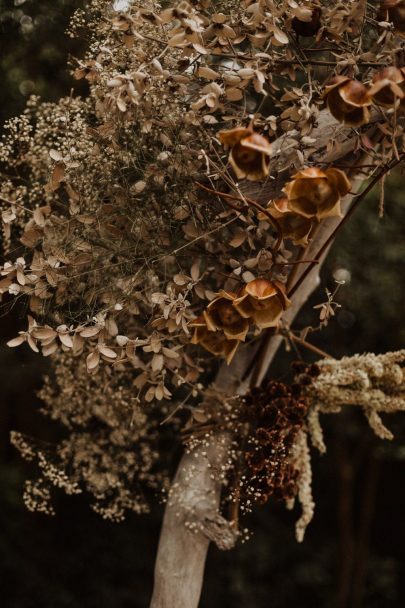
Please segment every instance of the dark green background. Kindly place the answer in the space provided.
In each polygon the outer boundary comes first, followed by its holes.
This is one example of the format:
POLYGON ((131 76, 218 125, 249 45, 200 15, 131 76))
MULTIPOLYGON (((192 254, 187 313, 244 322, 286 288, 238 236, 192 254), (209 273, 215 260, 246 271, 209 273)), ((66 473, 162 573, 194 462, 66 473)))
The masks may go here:
MULTIPOLYGON (((226 554, 210 549, 201 608, 399 608, 405 606, 405 528, 405 414, 392 417, 387 422, 397 435, 393 443, 376 440, 359 413, 350 411, 325 421, 328 455, 313 455, 316 514, 302 545, 295 543, 293 525, 297 516, 274 502, 258 509, 245 522, 254 534, 251 541, 226 554)), ((23 479, 31 472, 9 444, 9 430, 16 429, 46 439, 58 432, 38 412, 40 404, 35 395, 47 362, 25 348, 9 350, 4 343, 24 326, 24 310, 14 309, 12 317, 1 318, 0 375, 0 604, 6 608, 147 608, 150 595, 154 559, 163 507, 155 504, 150 516, 130 516, 124 524, 108 524, 90 511, 87 499, 58 496, 54 518, 26 512, 22 502, 23 479)), ((344 267, 352 278, 338 293, 341 308, 328 328, 310 338, 323 349, 336 356, 368 351, 381 352, 404 347, 404 219, 405 201, 402 176, 398 173, 388 180, 385 218, 379 221, 377 192, 364 201, 334 245, 323 273, 321 287, 312 298, 299 322, 302 326, 318 322, 312 306, 324 300, 324 287, 334 288, 333 274, 344 267)), ((27 92, 54 100, 74 89, 84 95, 87 85, 73 81, 64 67, 70 53, 78 54, 85 41, 71 41, 63 34, 70 13, 81 1, 27 0, 16 7, 13 0, 0 0, 0 33, 1 121, 23 110, 27 92)))

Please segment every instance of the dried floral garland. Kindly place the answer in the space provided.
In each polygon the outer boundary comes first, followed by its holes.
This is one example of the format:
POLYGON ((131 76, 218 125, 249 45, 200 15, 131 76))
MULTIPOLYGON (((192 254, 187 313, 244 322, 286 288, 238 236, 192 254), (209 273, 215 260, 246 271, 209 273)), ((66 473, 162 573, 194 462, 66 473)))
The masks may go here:
MULTIPOLYGON (((74 15, 69 32, 71 36, 86 34, 90 40, 87 55, 70 66, 75 77, 89 82, 89 95, 85 100, 72 96, 51 104, 32 96, 23 115, 8 122, 0 146, 0 161, 4 177, 0 185, 0 200, 6 259, 1 268, 0 293, 28 302, 27 328, 9 343, 10 347, 27 343, 33 350, 65 362, 80 384, 84 366, 95 382, 109 372, 128 379, 148 418, 148 404, 158 405, 165 416, 185 401, 204 398, 204 388, 217 370, 220 356, 230 361, 239 346, 269 328, 277 329, 297 285, 289 276, 290 265, 312 240, 320 224, 341 213, 341 202, 351 189, 351 167, 359 162, 366 178, 383 166, 375 181, 402 159, 404 151, 403 1, 389 0, 377 3, 274 0, 177 3, 130 2, 126 13, 117 13, 106 0, 92 0, 74 15), (321 145, 313 136, 322 112, 331 112, 336 119, 333 137, 321 145), (343 159, 346 139, 357 142, 342 165, 329 159, 343 159)), ((295 439, 303 455, 308 450, 301 430, 295 439)), ((123 509, 137 509, 130 499, 122 501, 123 509)))

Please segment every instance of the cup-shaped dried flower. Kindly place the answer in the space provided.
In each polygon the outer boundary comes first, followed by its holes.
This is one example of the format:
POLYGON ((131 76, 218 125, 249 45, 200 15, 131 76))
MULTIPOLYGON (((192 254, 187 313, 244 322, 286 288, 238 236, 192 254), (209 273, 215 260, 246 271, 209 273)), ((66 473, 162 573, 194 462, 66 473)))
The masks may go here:
POLYGON ((380 7, 381 11, 380 18, 386 21, 392 22, 396 33, 402 36, 405 36, 405 0, 382 0, 380 7))
POLYGON ((256 181, 265 178, 269 173, 270 157, 272 149, 270 143, 267 138, 255 132, 250 128, 237 127, 237 128, 218 132, 221 143, 231 148, 229 157, 229 161, 238 179, 247 179, 252 181, 256 181))
POLYGON ((249 321, 241 315, 233 305, 236 298, 236 294, 231 293, 221 290, 216 298, 210 302, 203 314, 208 330, 213 332, 218 331, 222 331, 228 340, 245 340, 249 327, 249 321))
POLYGON ((341 216, 341 210, 340 205, 341 197, 346 195, 350 191, 351 184, 345 173, 339 169, 331 168, 324 170, 312 167, 300 171, 294 175, 292 180, 283 188, 288 198, 288 206, 289 210, 306 218, 315 218, 319 221, 327 217, 334 216, 341 216))
POLYGON ((216 356, 225 358, 228 364, 231 362, 241 341, 234 339, 227 339, 225 335, 221 332, 212 331, 208 329, 204 315, 202 315, 190 323, 190 327, 194 327, 194 333, 191 340, 191 344, 199 344, 209 352, 216 356))
POLYGON ((284 311, 290 304, 285 292, 284 286, 278 282, 273 282, 266 279, 259 278, 251 281, 244 286, 239 296, 235 299, 233 304, 241 316, 251 320, 261 329, 277 326, 284 311))
POLYGON ((342 75, 332 78, 326 86, 323 95, 326 100, 327 107, 333 116, 339 121, 351 127, 358 127, 368 123, 370 117, 368 107, 372 103, 367 88, 361 82, 342 75))
MULTIPOLYGON (((282 230, 283 238, 291 239, 294 245, 303 246, 307 245, 309 236, 314 225, 314 222, 312 218, 308 218, 291 211, 288 206, 288 198, 283 197, 271 202, 271 204, 267 207, 267 211, 276 219, 282 230)), ((261 212, 258 213, 258 218, 265 221, 267 218, 265 214, 261 212)))
POLYGON ((299 36, 308 37, 315 36, 321 27, 321 17, 322 11, 320 7, 300 7, 295 10, 295 15, 292 20, 291 25, 293 29, 299 36))
POLYGON ((369 90, 369 94, 375 103, 382 106, 391 107, 404 98, 405 94, 405 68, 398 68, 391 66, 378 71, 374 74, 372 84, 369 90))

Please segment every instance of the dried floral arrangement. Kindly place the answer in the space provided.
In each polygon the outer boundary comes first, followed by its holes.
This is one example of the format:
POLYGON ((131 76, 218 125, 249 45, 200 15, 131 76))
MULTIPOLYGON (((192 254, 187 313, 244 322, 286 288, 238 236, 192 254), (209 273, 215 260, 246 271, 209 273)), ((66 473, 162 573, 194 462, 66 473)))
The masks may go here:
MULTIPOLYGON (((152 605, 197 606, 208 539, 228 548, 239 534, 237 510, 274 495, 290 503, 297 496, 304 508, 296 529, 300 541, 313 512, 308 436, 319 449, 324 449, 317 413, 334 411, 344 403, 362 406, 374 431, 388 438, 378 412, 403 409, 403 352, 334 362, 323 357, 317 367, 302 369, 291 387, 264 378, 282 340, 316 348, 290 326, 317 282, 319 268, 338 231, 376 183, 382 186, 380 213, 384 213, 383 178, 404 160, 405 61, 403 1, 240 0, 179 2, 129 1, 121 13, 108 0, 89 0, 72 18, 69 36, 88 36, 88 54, 70 66, 76 79, 87 79, 90 94, 84 99, 72 95, 52 104, 32 96, 23 115, 8 121, 0 146, 1 177, 0 198, 5 257, 0 271, 4 310, 16 299, 27 302, 27 328, 8 343, 12 348, 25 344, 53 360, 55 373, 42 390, 47 414, 64 424, 69 433, 51 455, 26 437, 14 433, 13 442, 26 457, 39 460, 41 479, 27 484, 27 505, 50 513, 50 486, 62 487, 71 494, 86 489, 94 496, 94 508, 104 516, 120 520, 127 510, 145 510, 144 492, 167 482, 158 451, 160 422, 182 424, 187 448, 170 491, 156 567, 156 585, 152 605), (222 488, 233 513, 229 520, 218 513, 222 488), (196 531, 192 560, 184 549, 191 530, 196 531)), ((333 297, 320 306, 321 326, 334 314, 333 297)))

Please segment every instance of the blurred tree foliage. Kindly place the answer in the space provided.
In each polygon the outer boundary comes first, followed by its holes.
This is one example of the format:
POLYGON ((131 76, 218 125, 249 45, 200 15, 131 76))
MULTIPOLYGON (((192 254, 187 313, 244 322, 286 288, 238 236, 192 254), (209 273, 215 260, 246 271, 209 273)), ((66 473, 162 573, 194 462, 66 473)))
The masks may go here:
POLYGON ((2 98, 0 108, 0 125, 6 118, 19 114, 24 108, 27 96, 35 94, 50 100, 55 100, 70 93, 70 89, 74 87, 76 91, 85 92, 85 84, 75 82, 66 69, 66 63, 69 55, 78 56, 85 41, 69 39, 64 33, 74 9, 83 5, 83 0, 0 0, 0 79, 2 91, 2 98))
MULTIPOLYGON (((302 546, 294 540, 294 516, 275 503, 256 510, 247 523, 253 534, 252 540, 227 554, 211 548, 201 608, 289 607, 306 608, 399 608, 405 605, 405 571, 403 514, 405 509, 405 421, 400 415, 387 422, 397 436, 392 444, 377 442, 358 413, 349 412, 325 422, 329 451, 325 457, 314 457, 316 515, 302 546)), ((34 395, 47 362, 24 348, 12 351, 3 345, 22 325, 16 308, 13 328, 9 318, 1 319, 0 380, 2 403, 0 410, 0 538, 1 605, 7 608, 62 608, 70 606, 88 608, 141 608, 147 606, 152 584, 153 562, 161 518, 161 507, 156 506, 150 516, 131 517, 121 525, 106 523, 89 511, 86 499, 60 497, 55 519, 26 512, 22 502, 22 484, 28 469, 8 444, 9 430, 16 429, 50 440, 58 431, 37 413, 41 404, 34 395)), ((301 319, 303 325, 317 326, 319 310, 312 307, 325 301, 325 288, 334 291, 336 279, 350 282, 350 289, 342 284, 335 298, 341 306, 329 326, 309 337, 317 345, 336 357, 370 350, 378 353, 404 347, 405 328, 402 320, 405 267, 403 175, 396 174, 387 181, 384 218, 378 219, 379 193, 374 191, 362 204, 335 243, 322 274, 322 282, 301 319)), ((80 44, 63 35, 73 9, 83 4, 80 0, 0 0, 1 82, 0 121, 21 111, 31 92, 53 101, 75 87, 75 94, 83 92, 65 69, 68 54, 80 54, 80 44)))
MULTIPOLYGON (((405 343, 405 327, 402 321, 402 314, 404 299, 403 277, 405 276, 405 243, 404 239, 405 217, 405 199, 403 191, 403 175, 397 172, 386 181, 384 212, 383 218, 379 218, 379 191, 375 191, 365 200, 339 235, 329 256, 322 275, 322 286, 313 297, 307 310, 326 299, 324 290, 327 286, 331 292, 336 286, 335 280, 346 281, 339 290, 336 298, 341 307, 337 310, 336 321, 314 336, 314 341, 323 345, 326 351, 337 357, 360 352, 372 351, 378 353, 403 348, 405 343)), ((302 319, 303 324, 317 325, 313 310, 311 314, 302 319)))

